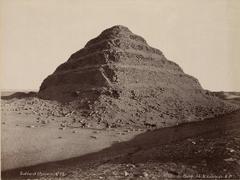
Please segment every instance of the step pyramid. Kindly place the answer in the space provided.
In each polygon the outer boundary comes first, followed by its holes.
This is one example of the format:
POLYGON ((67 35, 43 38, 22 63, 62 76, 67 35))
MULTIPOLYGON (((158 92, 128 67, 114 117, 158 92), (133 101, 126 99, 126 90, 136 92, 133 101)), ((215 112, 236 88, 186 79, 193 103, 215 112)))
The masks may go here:
POLYGON ((182 68, 174 62, 168 60, 161 51, 148 45, 144 38, 133 33, 126 27, 118 25, 105 30, 98 36, 88 42, 83 48, 71 55, 69 59, 64 63, 57 67, 54 73, 48 76, 42 83, 38 94, 40 98, 51 100, 56 100, 63 103, 77 102, 79 111, 84 110, 88 110, 88 114, 89 120, 93 120, 99 123, 103 122, 108 126, 110 125, 115 127, 125 125, 130 125, 156 127, 162 127, 174 125, 185 122, 201 120, 210 117, 229 112, 234 111, 237 107, 231 104, 226 103, 215 97, 208 91, 203 89, 197 79, 183 72, 182 68))

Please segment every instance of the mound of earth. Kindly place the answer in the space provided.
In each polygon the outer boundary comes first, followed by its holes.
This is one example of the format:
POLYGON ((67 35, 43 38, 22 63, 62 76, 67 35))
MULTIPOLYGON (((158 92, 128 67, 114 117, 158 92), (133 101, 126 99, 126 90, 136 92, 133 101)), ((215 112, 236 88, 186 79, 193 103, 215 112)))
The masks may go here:
POLYGON ((29 91, 31 92, 17 92, 10 95, 1 95, 1 99, 8 100, 15 98, 18 99, 27 98, 32 97, 36 97, 37 95, 37 93, 35 92, 29 91))
POLYGON ((76 110, 78 117, 83 117, 87 121, 94 126, 107 127, 133 126, 155 128, 176 125, 181 123, 200 120, 234 111, 239 108, 238 106, 225 102, 214 96, 208 91, 203 89, 197 79, 184 73, 182 69, 175 63, 167 59, 160 50, 154 48, 148 45, 146 41, 141 37, 131 32, 127 27, 121 26, 114 26, 105 30, 97 37, 89 41, 84 48, 71 55, 69 59, 58 67, 55 72, 46 78, 41 85, 38 95, 41 99, 55 100, 72 107, 76 110))

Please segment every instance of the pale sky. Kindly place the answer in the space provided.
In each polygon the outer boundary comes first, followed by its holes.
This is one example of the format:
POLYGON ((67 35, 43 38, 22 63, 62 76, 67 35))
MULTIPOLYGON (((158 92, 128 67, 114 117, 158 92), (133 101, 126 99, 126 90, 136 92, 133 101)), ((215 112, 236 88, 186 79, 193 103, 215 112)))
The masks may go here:
POLYGON ((118 24, 126 26, 133 32, 145 38, 149 45, 159 49, 164 53, 167 58, 179 64, 185 72, 197 78, 205 89, 213 90, 240 91, 240 0, 120 0, 21 0, 0 0, 0 55, 1 89, 14 89, 18 90, 29 89, 38 89, 43 79, 53 72, 57 66, 66 61, 72 53, 84 47, 87 41, 95 37, 105 29, 118 24))

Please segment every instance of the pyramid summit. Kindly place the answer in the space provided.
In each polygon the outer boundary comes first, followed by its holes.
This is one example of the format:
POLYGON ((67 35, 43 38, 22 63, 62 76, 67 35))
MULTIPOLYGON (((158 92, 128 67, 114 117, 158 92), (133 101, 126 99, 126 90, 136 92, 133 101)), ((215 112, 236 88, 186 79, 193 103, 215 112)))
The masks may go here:
POLYGON ((46 78, 41 85, 38 95, 44 99, 55 100, 66 103, 71 102, 78 102, 78 106, 79 112, 87 110, 90 119, 98 121, 101 125, 101 120, 106 124, 114 124, 114 126, 119 126, 125 124, 134 124, 140 126, 146 125, 147 126, 160 127, 173 125, 179 123, 202 119, 234 110, 234 106, 226 103, 213 96, 207 91, 203 89, 197 79, 189 75, 185 74, 179 65, 167 59, 161 51, 148 45, 145 39, 140 36, 133 33, 126 27, 117 25, 105 30, 98 36, 88 42, 83 48, 71 55, 69 59, 58 67, 55 72, 46 78))

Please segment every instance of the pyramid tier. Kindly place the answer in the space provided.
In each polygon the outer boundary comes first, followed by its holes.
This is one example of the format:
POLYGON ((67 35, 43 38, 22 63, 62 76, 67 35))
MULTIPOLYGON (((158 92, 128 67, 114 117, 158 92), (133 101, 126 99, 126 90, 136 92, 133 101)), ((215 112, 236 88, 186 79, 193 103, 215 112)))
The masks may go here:
POLYGON ((80 57, 70 61, 70 60, 62 64, 56 69, 55 73, 72 70, 79 68, 88 68, 94 66, 98 66, 102 65, 107 64, 121 63, 122 65, 137 66, 139 65, 142 66, 158 67, 163 69, 166 70, 170 70, 175 71, 181 73, 183 73, 182 69, 175 63, 166 59, 163 54, 159 55, 155 54, 145 54, 139 51, 140 52, 132 51, 124 51, 120 49, 110 49, 112 50, 107 50, 94 52, 89 54, 85 56, 80 57))
POLYGON ((116 63, 109 65, 93 65, 88 67, 78 68, 72 69, 74 70, 62 71, 54 74, 45 79, 40 88, 40 95, 44 94, 48 94, 49 88, 55 89, 55 93, 48 97, 55 99, 59 98, 59 93, 65 96, 72 96, 75 92, 80 91, 84 91, 99 88, 111 89, 115 89, 117 90, 132 87, 138 88, 146 86, 147 87, 168 87, 184 89, 201 89, 200 85, 196 79, 190 76, 183 73, 174 72, 169 70, 152 66, 153 67, 145 66, 125 65, 116 63))

